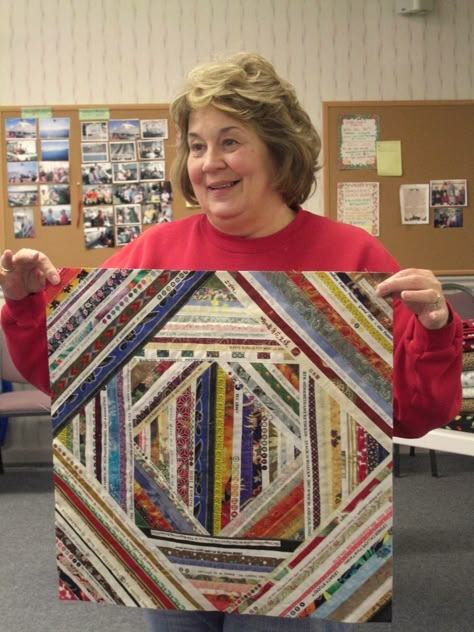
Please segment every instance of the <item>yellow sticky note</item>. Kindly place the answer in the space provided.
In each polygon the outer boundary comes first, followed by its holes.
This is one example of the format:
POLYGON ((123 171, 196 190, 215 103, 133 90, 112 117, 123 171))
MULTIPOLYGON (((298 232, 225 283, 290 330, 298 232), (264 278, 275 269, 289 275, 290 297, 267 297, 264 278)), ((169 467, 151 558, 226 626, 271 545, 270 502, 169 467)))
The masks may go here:
POLYGON ((401 141, 376 141, 377 174, 381 176, 402 176, 401 141))

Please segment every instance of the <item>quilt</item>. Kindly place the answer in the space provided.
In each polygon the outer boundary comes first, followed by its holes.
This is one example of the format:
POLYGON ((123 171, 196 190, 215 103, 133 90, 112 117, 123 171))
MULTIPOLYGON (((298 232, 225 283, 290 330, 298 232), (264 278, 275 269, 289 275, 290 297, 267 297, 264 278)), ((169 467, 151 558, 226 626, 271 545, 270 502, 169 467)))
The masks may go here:
POLYGON ((207 610, 288 617, 318 617, 338 621, 366 621, 390 599, 392 583, 392 310, 388 302, 375 296, 374 288, 385 276, 367 273, 179 271, 63 268, 61 284, 47 293, 47 328, 51 387, 56 516, 56 545, 60 598, 164 609, 207 610))

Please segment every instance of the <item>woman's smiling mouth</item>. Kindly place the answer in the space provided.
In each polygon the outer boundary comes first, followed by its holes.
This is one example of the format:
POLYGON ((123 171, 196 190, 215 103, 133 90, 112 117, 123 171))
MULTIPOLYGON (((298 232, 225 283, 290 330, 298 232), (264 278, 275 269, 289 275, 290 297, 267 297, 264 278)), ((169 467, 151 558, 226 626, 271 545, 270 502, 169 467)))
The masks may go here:
POLYGON ((208 185, 208 189, 212 191, 214 191, 231 188, 240 182, 240 180, 236 180, 234 181, 223 183, 218 183, 210 185, 208 185))

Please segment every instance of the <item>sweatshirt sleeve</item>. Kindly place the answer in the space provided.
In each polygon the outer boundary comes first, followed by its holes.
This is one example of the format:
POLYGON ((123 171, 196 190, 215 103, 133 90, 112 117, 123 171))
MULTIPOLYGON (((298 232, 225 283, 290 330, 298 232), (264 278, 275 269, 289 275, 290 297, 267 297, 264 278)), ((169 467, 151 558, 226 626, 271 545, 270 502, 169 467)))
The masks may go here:
MULTIPOLYGON (((1 313, 2 326, 10 354, 15 365, 22 376, 31 384, 50 395, 50 386, 48 356, 48 348, 46 326, 46 302, 45 291, 36 293, 17 301, 6 298, 1 313)), ((99 267, 133 267, 137 268, 148 267, 144 264, 141 248, 136 246, 137 239, 122 248, 99 267)), ((142 240, 142 244, 146 245, 148 241, 142 240)), ((150 246, 146 252, 149 256, 150 246)))
POLYGON ((428 330, 418 320, 400 301, 396 301, 394 307, 394 436, 406 438, 414 438, 422 436, 431 430, 444 425, 453 419, 460 409, 462 394, 461 378, 462 362, 462 323, 458 315, 453 312, 451 322, 439 330, 428 330))
POLYGON ((46 326, 45 299, 44 292, 38 292, 18 301, 6 298, 2 311, 2 327, 5 333, 5 339, 12 359, 20 374, 30 383, 44 392, 50 395, 50 388, 46 326))

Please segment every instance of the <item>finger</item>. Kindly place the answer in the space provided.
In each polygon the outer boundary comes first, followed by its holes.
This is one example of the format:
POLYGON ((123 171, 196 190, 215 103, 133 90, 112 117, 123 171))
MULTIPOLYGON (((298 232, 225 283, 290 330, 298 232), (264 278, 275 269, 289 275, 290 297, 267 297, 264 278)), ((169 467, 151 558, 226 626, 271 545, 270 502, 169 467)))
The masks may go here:
POLYGON ((437 281, 431 272, 423 270, 404 270, 388 278, 379 285, 380 290, 385 292, 389 290, 392 291, 398 291, 405 288, 410 289, 414 289, 419 286, 423 287, 428 283, 438 282, 437 281))
POLYGON ((376 289, 376 295, 381 296, 386 296, 390 294, 396 295, 406 290, 419 290, 428 289, 432 287, 437 289, 437 291, 441 289, 441 285, 430 270, 407 269, 399 272, 393 275, 381 283, 376 289))
MULTIPOLYGON (((12 263, 15 265, 29 268, 33 268, 37 266, 41 253, 37 250, 22 248, 12 255, 12 263)), ((43 255, 44 257, 47 255, 43 255)))
POLYGON ((397 280, 403 278, 411 276, 434 276, 431 270, 415 268, 405 268, 391 275, 380 284, 382 285, 393 280, 397 280))
POLYGON ((433 309, 437 309, 444 304, 444 298, 442 293, 433 288, 431 288, 424 290, 417 290, 413 291, 409 290, 403 290, 400 295, 401 300, 405 303, 420 304, 426 305, 433 309))
POLYGON ((10 273, 13 269, 13 264, 12 262, 13 254, 11 250, 5 250, 2 255, 0 259, 0 266, 1 272, 6 273, 10 273))
POLYGON ((54 285, 58 284, 60 281, 60 277, 58 271, 49 258, 43 253, 38 251, 27 249, 22 249, 15 254, 12 259, 12 263, 13 267, 23 267, 30 270, 34 270, 40 274, 36 274, 37 278, 42 277, 54 285))
POLYGON ((56 268, 48 258, 45 259, 38 262, 39 263, 37 271, 41 273, 44 279, 53 285, 59 284, 60 280, 60 274, 56 268))
POLYGON ((60 281, 60 275, 57 269, 48 257, 42 253, 39 254, 37 270, 41 272, 45 279, 53 285, 57 285, 60 281))

